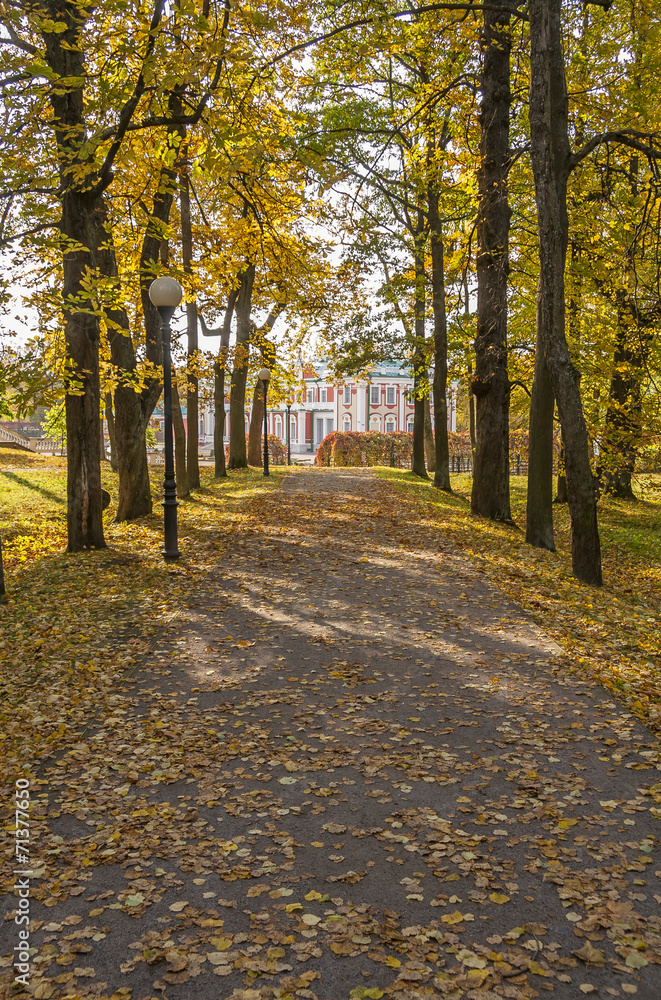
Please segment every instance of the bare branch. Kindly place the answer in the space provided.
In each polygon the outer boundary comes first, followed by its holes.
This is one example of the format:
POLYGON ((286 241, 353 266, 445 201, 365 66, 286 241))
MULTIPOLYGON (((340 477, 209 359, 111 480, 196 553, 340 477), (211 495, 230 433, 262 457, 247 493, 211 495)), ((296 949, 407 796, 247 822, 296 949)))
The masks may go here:
POLYGON ((31 55, 38 55, 38 49, 30 43, 22 40, 11 24, 5 23, 4 26, 10 37, 8 39, 4 38, 0 38, 0 44, 12 46, 26 52, 31 55))
POLYGON ((146 49, 142 59, 141 69, 133 92, 122 108, 115 131, 115 138, 107 154, 99 175, 99 180, 90 194, 94 197, 100 195, 108 186, 112 179, 112 169, 115 159, 119 152, 125 135, 145 88, 145 67, 154 50, 157 33, 162 17, 165 0, 157 0, 152 17, 146 49))
POLYGON ((599 134, 595 136, 569 158, 569 169, 572 170, 599 146, 610 143, 618 143, 643 153, 651 159, 661 159, 661 149, 655 147, 654 142, 659 140, 659 136, 654 133, 646 133, 633 130, 616 130, 599 134))

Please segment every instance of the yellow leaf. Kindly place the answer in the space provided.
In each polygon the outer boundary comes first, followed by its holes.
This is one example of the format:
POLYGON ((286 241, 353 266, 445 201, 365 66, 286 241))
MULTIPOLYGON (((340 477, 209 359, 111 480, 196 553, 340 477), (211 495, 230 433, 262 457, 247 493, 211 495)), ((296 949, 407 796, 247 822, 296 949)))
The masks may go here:
POLYGON ((209 942, 213 945, 217 952, 222 952, 228 950, 231 946, 232 942, 231 938, 220 937, 218 938, 212 938, 209 942))
POLYGON ((485 969, 476 969, 470 968, 467 974, 467 979, 471 985, 481 985, 485 982, 489 975, 489 970, 485 969))
POLYGON ((442 922, 448 924, 455 924, 460 923, 463 919, 463 915, 459 911, 455 911, 451 914, 444 914, 440 917, 442 922))
POLYGON ((504 904, 510 901, 510 897, 504 894, 494 892, 489 895, 489 899, 493 902, 499 904, 504 904))
POLYGON ((348 942, 341 941, 339 942, 331 942, 330 949, 334 954, 347 956, 353 954, 356 950, 356 946, 348 942))
POLYGON ((389 956, 386 961, 386 966, 393 968, 399 968, 402 964, 400 960, 395 957, 389 956))

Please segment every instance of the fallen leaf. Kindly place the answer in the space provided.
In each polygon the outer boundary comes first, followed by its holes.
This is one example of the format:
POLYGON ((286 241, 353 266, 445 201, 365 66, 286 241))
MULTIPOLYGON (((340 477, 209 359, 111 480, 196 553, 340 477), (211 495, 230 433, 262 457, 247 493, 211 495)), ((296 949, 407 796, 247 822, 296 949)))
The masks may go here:
POLYGON ((632 951, 627 956, 624 963, 630 968, 635 969, 639 969, 643 968, 649 964, 647 959, 638 951, 632 951))
POLYGON ((597 966, 604 965, 606 961, 606 956, 604 952, 596 948, 587 940, 582 948, 573 951, 572 954, 579 958, 587 964, 591 964, 597 966))

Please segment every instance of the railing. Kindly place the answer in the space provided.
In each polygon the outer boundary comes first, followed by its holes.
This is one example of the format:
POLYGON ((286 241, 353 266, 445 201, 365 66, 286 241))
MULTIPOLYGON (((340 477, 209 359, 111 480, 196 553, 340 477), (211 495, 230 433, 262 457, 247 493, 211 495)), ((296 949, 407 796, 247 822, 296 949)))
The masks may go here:
POLYGON ((28 437, 28 436, 9 427, 2 423, 0 423, 0 441, 3 441, 20 445, 28 449, 33 450, 32 441, 35 440, 28 437))
POLYGON ((31 447, 37 452, 52 453, 61 451, 67 451, 63 447, 61 439, 45 438, 40 438, 36 439, 32 439, 31 447))
POLYGON ((449 471, 452 473, 464 473, 472 472, 472 459, 464 456, 454 455, 449 455, 449 471))

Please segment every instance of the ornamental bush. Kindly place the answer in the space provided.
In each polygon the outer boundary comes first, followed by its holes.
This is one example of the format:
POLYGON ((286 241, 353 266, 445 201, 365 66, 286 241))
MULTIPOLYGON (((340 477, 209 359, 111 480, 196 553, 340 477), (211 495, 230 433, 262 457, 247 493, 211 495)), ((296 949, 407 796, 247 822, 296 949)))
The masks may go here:
MULTIPOLYGON (((286 443, 281 440, 278 436, 269 434, 268 439, 269 461, 274 465, 285 465, 287 458, 287 450, 286 443)), ((263 438, 262 440, 262 448, 263 446, 263 438)))
MULTIPOLYGON (((274 465, 285 465, 287 458, 287 451, 286 444, 277 435, 268 435, 269 462, 274 465)), ((226 462, 229 462, 229 441, 225 446, 225 454, 226 462)), ((246 435, 246 450, 248 447, 248 435, 246 435)), ((263 436, 262 439, 262 450, 261 455, 263 455, 263 436)))
POLYGON ((316 465, 321 466, 348 467, 379 466, 410 467, 412 456, 412 434, 404 432, 383 433, 374 431, 364 432, 349 432, 335 431, 325 437, 319 446, 316 456, 316 465))

